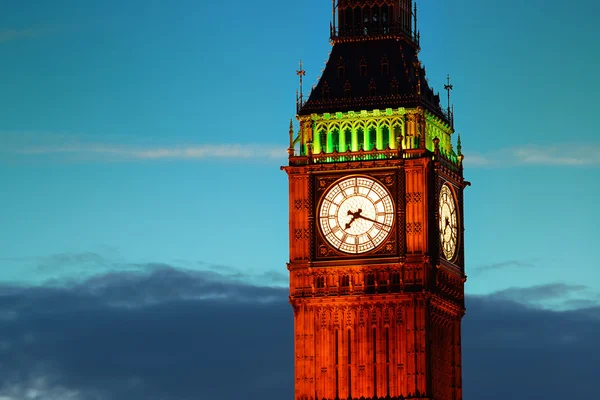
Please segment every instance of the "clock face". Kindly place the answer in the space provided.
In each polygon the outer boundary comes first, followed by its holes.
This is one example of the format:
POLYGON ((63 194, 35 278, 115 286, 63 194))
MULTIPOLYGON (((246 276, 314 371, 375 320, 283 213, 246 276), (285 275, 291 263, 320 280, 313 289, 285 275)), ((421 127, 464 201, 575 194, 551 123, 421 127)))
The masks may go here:
POLYGON ((319 209, 319 223, 323 236, 331 246, 343 252, 351 254, 359 254, 368 252, 381 245, 391 231, 394 220, 394 207, 392 199, 386 188, 378 182, 366 176, 352 176, 340 180, 333 184, 323 196, 319 209))
POLYGON ((443 185, 439 197, 439 221, 440 241, 444 255, 447 260, 452 260, 455 256, 457 247, 458 231, 456 203, 453 195, 448 185, 443 185))

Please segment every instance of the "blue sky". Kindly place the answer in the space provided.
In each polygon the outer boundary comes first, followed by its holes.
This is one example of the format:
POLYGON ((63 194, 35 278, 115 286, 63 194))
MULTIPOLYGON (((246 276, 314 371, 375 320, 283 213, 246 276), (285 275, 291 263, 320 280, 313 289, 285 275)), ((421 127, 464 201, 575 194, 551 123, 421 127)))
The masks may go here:
MULTIPOLYGON (((224 278, 268 286, 286 285, 287 235, 287 177, 278 167, 285 164, 288 125, 295 112, 296 69, 303 58, 308 88, 315 84, 328 56, 329 1, 277 2, 272 0, 219 2, 177 1, 4 1, 0 1, 0 158, 0 279, 6 291, 81 287, 113 274, 150 273, 168 266, 169 271, 206 271, 224 278)), ((452 76, 457 131, 462 135, 466 178, 473 183, 465 195, 467 293, 557 310, 597 306, 600 299, 600 267, 596 253, 600 238, 597 206, 600 193, 600 143, 597 119, 600 60, 600 4, 590 1, 535 0, 524 2, 438 1, 424 0, 420 3, 421 58, 431 84, 440 91, 448 73, 452 76)))
MULTIPOLYGON (((269 2, 202 5, 190 0, 171 5, 161 1, 97 2, 7 2, 0 23, 1 78, 0 117, 0 174, 4 183, 0 237, 1 279, 10 282, 35 283, 98 273, 98 269, 147 262, 162 262, 198 269, 215 263, 254 277, 286 273, 286 176, 277 168, 284 164, 288 122, 294 114, 295 72, 299 59, 303 58, 309 86, 316 82, 329 52, 328 36, 329 5, 315 1, 297 5, 269 2), (114 265, 62 265, 40 271, 39 264, 58 255, 74 255, 94 253, 116 259, 114 265)), ((462 0, 433 6, 429 1, 420 4, 421 57, 433 87, 442 89, 447 72, 453 76, 457 131, 462 133, 467 179, 474 183, 466 192, 466 235, 468 292, 482 294, 513 287, 555 283, 586 284, 595 292, 600 291, 600 274, 594 254, 600 220, 594 206, 600 191, 598 142, 595 115, 599 56, 594 50, 600 40, 594 17, 599 5, 583 2, 566 9, 558 1, 528 2, 513 10, 511 4, 462 0)))

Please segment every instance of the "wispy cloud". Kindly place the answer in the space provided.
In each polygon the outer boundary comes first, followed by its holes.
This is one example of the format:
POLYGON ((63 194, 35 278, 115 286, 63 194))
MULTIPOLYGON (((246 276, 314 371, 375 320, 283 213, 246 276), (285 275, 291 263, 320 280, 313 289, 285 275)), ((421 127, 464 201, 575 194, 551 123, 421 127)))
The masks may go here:
POLYGON ((0 44, 25 39, 29 39, 39 37, 44 34, 49 32, 49 28, 37 27, 35 28, 12 29, 10 28, 0 29, 0 44))
POLYGON ((87 144, 51 145, 22 147, 13 150, 13 153, 28 156, 51 155, 66 155, 78 160, 100 159, 110 161, 149 160, 166 160, 170 159, 189 160, 197 160, 214 158, 239 159, 249 159, 253 158, 264 159, 278 159, 286 157, 286 148, 277 146, 265 144, 209 144, 164 146, 144 147, 113 144, 91 143, 87 144))
MULTIPOLYGON (((205 279, 212 279, 217 276, 226 279, 230 282, 240 282, 246 285, 253 284, 277 288, 286 287, 288 280, 287 274, 273 270, 259 271, 232 265, 217 264, 204 261, 195 261, 178 259, 167 262, 157 261, 150 261, 134 262, 125 259, 118 254, 106 254, 94 252, 68 252, 39 256, 0 258, 0 269, 5 276, 0 275, 0 280, 9 283, 11 274, 6 271, 19 271, 20 275, 31 277, 26 281, 18 281, 12 280, 12 284, 20 286, 31 284, 44 285, 59 288, 69 285, 79 284, 94 276, 105 274, 109 276, 121 274, 146 274, 153 271, 180 271, 191 276, 201 275, 205 279)), ((0 297, 4 294, 0 291, 0 297)))
POLYGON ((581 145, 562 144, 548 146, 532 145, 520 147, 510 148, 484 153, 474 153, 465 155, 465 166, 470 167, 502 167, 525 166, 589 166, 600 165, 600 145, 581 146, 581 145))
POLYGON ((493 271, 506 269, 511 268, 533 268, 537 259, 532 260, 510 260, 494 263, 477 266, 472 272, 475 275, 480 275, 484 273, 493 271))
POLYGON ((524 304, 535 305, 546 302, 562 302, 572 300, 572 296, 577 296, 583 294, 590 289, 584 285, 576 285, 561 283, 552 283, 527 287, 513 287, 494 292, 490 296, 498 299, 509 300, 524 304))

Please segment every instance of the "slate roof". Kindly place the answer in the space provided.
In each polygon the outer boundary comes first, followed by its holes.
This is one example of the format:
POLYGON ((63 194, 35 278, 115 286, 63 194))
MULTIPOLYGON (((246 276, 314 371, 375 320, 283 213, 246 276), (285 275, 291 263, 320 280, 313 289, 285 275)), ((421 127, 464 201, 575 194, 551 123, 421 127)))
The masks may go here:
POLYGON ((355 111, 404 107, 415 107, 421 105, 448 122, 441 108, 439 95, 434 93, 425 78, 425 70, 418 63, 417 47, 412 43, 401 39, 380 39, 338 43, 334 45, 322 76, 306 102, 299 110, 298 115, 317 113, 355 111))

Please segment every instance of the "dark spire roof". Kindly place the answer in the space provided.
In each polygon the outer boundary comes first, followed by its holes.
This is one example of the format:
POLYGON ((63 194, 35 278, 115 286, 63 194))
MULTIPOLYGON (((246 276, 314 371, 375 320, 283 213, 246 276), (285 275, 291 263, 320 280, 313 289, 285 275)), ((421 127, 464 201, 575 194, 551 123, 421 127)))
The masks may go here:
POLYGON ((425 77, 425 71, 418 59, 418 46, 410 39, 388 38, 378 38, 370 40, 352 41, 335 43, 324 71, 317 85, 313 89, 307 102, 299 108, 298 115, 344 111, 354 111, 389 108, 422 106, 449 122, 441 109, 439 94, 434 94, 425 77))

